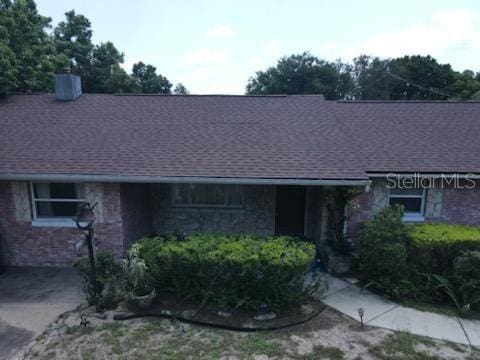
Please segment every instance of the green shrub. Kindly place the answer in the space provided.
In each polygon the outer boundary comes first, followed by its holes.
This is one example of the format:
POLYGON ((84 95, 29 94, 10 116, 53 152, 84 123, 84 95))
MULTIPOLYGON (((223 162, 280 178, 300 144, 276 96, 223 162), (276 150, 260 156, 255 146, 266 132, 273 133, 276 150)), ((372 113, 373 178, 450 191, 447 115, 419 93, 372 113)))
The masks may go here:
POLYGON ((118 288, 119 273, 120 269, 119 265, 115 260, 112 254, 104 250, 98 250, 96 254, 96 265, 97 285, 99 294, 95 293, 94 285, 91 283, 90 274, 90 265, 88 257, 82 257, 75 262, 74 267, 79 270, 84 280, 84 289, 87 301, 89 305, 94 305, 101 309, 106 309, 115 307, 121 299, 121 295, 118 288))
POLYGON ((274 308, 296 304, 303 300, 305 296, 303 289, 303 276, 308 270, 315 256, 315 249, 314 245, 283 236, 277 237, 267 237, 240 235, 191 235, 181 240, 174 237, 166 239, 161 237, 145 238, 139 241, 141 257, 145 260, 150 276, 151 282, 158 291, 171 291, 181 298, 219 305, 255 309, 263 305, 274 308))
POLYGON ((456 291, 457 297, 461 305, 463 310, 469 310, 473 308, 478 310, 480 306, 480 251, 462 251, 460 255, 454 260, 452 277, 450 275, 450 280, 453 284, 456 291))
POLYGON ((384 208, 382 211, 375 215, 373 219, 365 222, 361 231, 361 246, 359 264, 360 275, 363 281, 369 286, 373 287, 382 292, 388 297, 396 299, 407 295, 414 289, 409 280, 409 273, 407 263, 407 258, 406 243, 408 235, 408 227, 402 222, 403 212, 402 207, 398 206, 384 208))
POLYGON ((480 227, 434 223, 425 223, 412 225, 410 230, 409 253, 409 257, 411 261, 416 267, 419 272, 446 275, 453 274, 454 260, 465 250, 480 250, 480 227))

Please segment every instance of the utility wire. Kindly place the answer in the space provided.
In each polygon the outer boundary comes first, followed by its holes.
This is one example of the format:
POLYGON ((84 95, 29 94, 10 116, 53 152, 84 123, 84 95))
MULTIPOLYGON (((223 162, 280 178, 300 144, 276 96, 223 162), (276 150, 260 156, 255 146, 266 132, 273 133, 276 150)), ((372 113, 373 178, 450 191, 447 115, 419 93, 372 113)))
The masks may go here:
POLYGON ((367 85, 363 87, 359 88, 351 93, 352 94, 349 95, 354 96, 363 91, 371 87, 376 84, 387 76, 390 76, 401 81, 402 81, 408 85, 412 85, 420 89, 443 96, 447 97, 448 98, 452 97, 451 95, 447 94, 435 89, 425 87, 391 72, 390 69, 387 69, 387 72, 375 80, 371 82, 367 85))
POLYGON ((444 96, 448 98, 452 97, 450 95, 434 89, 432 88, 428 88, 421 85, 415 83, 410 80, 404 78, 400 76, 389 71, 388 70, 388 74, 393 77, 402 81, 408 84, 411 84, 416 87, 430 92, 444 96))

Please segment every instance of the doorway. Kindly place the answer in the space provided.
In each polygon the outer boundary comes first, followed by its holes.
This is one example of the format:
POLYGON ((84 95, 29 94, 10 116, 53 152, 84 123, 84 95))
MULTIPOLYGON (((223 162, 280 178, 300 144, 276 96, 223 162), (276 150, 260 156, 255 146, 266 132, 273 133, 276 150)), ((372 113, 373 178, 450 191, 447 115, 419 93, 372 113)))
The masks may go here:
POLYGON ((304 235, 305 225, 306 188, 303 186, 277 186, 276 189, 275 222, 275 233, 278 235, 304 235))

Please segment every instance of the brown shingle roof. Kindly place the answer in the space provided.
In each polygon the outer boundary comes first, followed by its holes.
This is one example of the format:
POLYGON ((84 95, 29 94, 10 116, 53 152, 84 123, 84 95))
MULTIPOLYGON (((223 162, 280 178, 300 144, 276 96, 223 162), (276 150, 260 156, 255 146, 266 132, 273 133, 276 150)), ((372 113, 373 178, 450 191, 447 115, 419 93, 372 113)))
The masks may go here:
POLYGON ((148 176, 186 176, 296 179, 367 179, 366 171, 473 172, 480 172, 480 103, 390 102, 339 102, 325 101, 319 96, 125 96, 85 94, 73 102, 57 102, 52 94, 36 95, 15 95, 0 101, 0 174, 89 174, 148 176))

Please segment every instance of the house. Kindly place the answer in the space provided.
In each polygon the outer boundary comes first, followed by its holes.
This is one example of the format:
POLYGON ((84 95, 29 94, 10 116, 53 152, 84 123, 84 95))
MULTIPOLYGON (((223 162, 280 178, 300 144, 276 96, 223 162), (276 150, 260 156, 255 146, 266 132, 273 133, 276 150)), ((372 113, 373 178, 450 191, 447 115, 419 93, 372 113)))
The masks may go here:
POLYGON ((345 232, 354 242, 358 237, 359 224, 390 203, 403 203, 406 209, 406 221, 442 221, 456 223, 480 224, 480 102, 393 102, 377 101, 349 102, 326 101, 320 96, 208 96, 117 95, 81 94, 78 77, 70 74, 56 75, 56 94, 13 95, 0 101, 0 236, 6 265, 70 266, 76 256, 73 244, 82 236, 71 219, 79 202, 96 203, 98 244, 120 257, 130 243, 144 235, 154 233, 221 232, 271 234, 297 234, 312 238, 321 246, 325 236, 328 213, 321 195, 334 187, 354 187, 360 192, 356 199, 359 207, 348 209, 345 232), (389 178, 393 174, 402 180, 413 174, 438 186, 405 188, 389 178))

